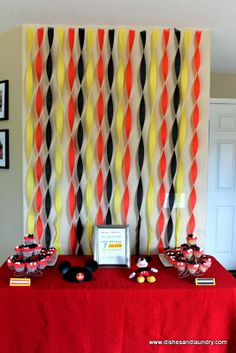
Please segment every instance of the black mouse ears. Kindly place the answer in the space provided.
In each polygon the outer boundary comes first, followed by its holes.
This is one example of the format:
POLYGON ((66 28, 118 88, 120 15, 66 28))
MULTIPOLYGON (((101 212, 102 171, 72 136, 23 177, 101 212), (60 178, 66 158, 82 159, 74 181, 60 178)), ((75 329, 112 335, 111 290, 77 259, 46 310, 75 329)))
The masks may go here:
POLYGON ((61 263, 60 264, 58 268, 59 272, 61 272, 63 275, 67 273, 71 268, 71 263, 69 261, 65 261, 61 263))
POLYGON ((146 260, 148 263, 152 261, 152 256, 136 256, 136 263, 137 263, 139 259, 144 259, 142 258, 146 259, 146 260))
MULTIPOLYGON (((72 268, 71 263, 69 261, 65 261, 61 263, 58 268, 59 272, 60 272, 64 275, 72 268)), ((92 260, 88 260, 85 264, 85 268, 90 272, 95 272, 98 268, 98 263, 96 261, 92 260)))
POLYGON ((98 263, 96 261, 92 260, 88 260, 85 264, 85 268, 89 271, 91 272, 95 272, 98 268, 98 263))

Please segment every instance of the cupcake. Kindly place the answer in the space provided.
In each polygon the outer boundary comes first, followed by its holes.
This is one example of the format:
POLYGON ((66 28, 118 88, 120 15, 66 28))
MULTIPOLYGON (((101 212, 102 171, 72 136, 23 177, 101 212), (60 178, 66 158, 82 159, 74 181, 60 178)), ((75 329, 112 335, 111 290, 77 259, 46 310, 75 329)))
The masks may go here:
POLYGON ((209 269, 211 266, 212 262, 211 258, 207 258, 206 264, 207 263, 209 269))
POLYGON ((28 246, 33 250, 33 255, 39 255, 41 251, 41 246, 38 244, 35 243, 28 246))
POLYGON ((179 272, 181 272, 185 271, 186 267, 186 262, 184 261, 180 261, 178 262, 177 260, 177 265, 176 266, 179 272))
POLYGON ((192 257, 193 253, 193 249, 185 247, 182 251, 183 254, 186 259, 190 261, 192 257))
POLYGON ((24 271, 25 269, 25 263, 17 261, 17 262, 14 263, 14 267, 15 271, 19 273, 24 271))
POLYGON ((33 253, 33 249, 28 246, 25 246, 23 249, 23 256, 29 258, 27 257, 31 257, 33 253))
POLYGON ((34 262, 27 262, 26 264, 26 268, 29 273, 34 273, 36 270, 38 266, 37 262, 36 261, 34 262))
POLYGON ((7 260, 7 265, 10 270, 14 270, 14 263, 13 256, 10 256, 7 260))
POLYGON ((190 274, 193 275, 197 273, 195 272, 197 272, 199 268, 199 264, 193 263, 187 263, 187 268, 190 274))
POLYGON ((15 249, 16 254, 19 255, 23 255, 23 246, 16 246, 15 249))
POLYGON ((201 257, 203 253, 203 249, 197 246, 194 246, 193 249, 193 253, 195 258, 197 258, 197 259, 201 257))
POLYGON ((187 243, 190 245, 195 245, 197 240, 197 236, 196 236, 192 234, 188 234, 186 238, 187 239, 187 243))
POLYGON ((35 242, 35 238, 33 234, 28 234, 24 236, 24 240, 25 244, 30 245, 28 244, 33 244, 35 242))
POLYGON ((199 268, 200 272, 205 273, 208 269, 208 264, 204 261, 203 261, 199 264, 199 268))
POLYGON ((170 258, 171 263, 174 267, 178 267, 177 266, 178 261, 175 256, 171 257, 170 258))
POLYGON ((41 270, 45 269, 46 265, 47 267, 47 262, 46 258, 42 258, 40 259, 39 259, 37 263, 38 263, 38 269, 41 270))

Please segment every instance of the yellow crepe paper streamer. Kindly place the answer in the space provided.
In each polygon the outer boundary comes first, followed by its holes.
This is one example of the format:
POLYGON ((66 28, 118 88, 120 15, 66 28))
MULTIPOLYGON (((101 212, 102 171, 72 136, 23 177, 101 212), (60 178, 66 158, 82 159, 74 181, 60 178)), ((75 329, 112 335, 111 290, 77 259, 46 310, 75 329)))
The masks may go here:
POLYGON ((94 29, 88 29, 86 33, 87 53, 87 58, 86 77, 85 77, 87 88, 87 105, 86 110, 85 121, 87 133, 87 145, 85 162, 85 166, 87 177, 87 182, 85 194, 85 198, 87 210, 86 232, 88 244, 88 254, 91 255, 92 251, 91 243, 93 231, 93 222, 90 214, 93 201, 93 188, 91 180, 91 173, 93 162, 93 147, 92 134, 94 119, 94 106, 92 98, 92 89, 94 78, 94 68, 93 64, 92 51, 94 43, 94 29))
POLYGON ((26 31, 27 37, 27 46, 28 60, 26 68, 26 91, 27 103, 28 107, 30 106, 32 102, 33 90, 33 73, 31 57, 33 47, 34 37, 34 31, 32 28, 28 28, 26 31))
POLYGON ((122 134, 123 130, 124 118, 124 112, 122 100, 124 92, 124 86, 125 64, 124 60, 125 50, 125 44, 126 30, 122 29, 118 29, 118 52, 119 58, 117 74, 116 79, 117 83, 118 99, 118 104, 116 118, 116 127, 117 143, 117 147, 115 157, 115 176, 116 180, 114 194, 114 219, 116 224, 120 223, 119 222, 119 216, 121 205, 121 194, 120 179, 122 172, 122 163, 123 157, 121 145, 122 134))
POLYGON ((153 31, 151 35, 151 51, 152 51, 150 67, 149 75, 150 93, 151 103, 151 107, 153 108, 155 100, 156 93, 157 79, 157 71, 156 54, 156 50, 158 37, 159 31, 153 31))
POLYGON ((33 76, 32 65, 30 61, 27 63, 26 74, 26 91, 27 103, 29 107, 32 101, 33 91, 33 76))
POLYGON ((26 141, 26 147, 28 166, 26 178, 26 188, 28 209, 27 214, 27 233, 34 233, 35 223, 35 218, 32 205, 33 201, 34 183, 34 176, 32 164, 33 152, 33 142, 34 132, 33 119, 31 111, 32 107, 33 89, 34 84, 33 75, 33 64, 31 59, 33 47, 35 32, 31 27, 26 30, 26 37, 27 35, 26 42, 27 59, 26 72, 26 108, 27 112, 26 133, 25 137, 26 141))
POLYGON ((64 87, 65 69, 63 53, 64 32, 64 30, 63 28, 59 28, 57 29, 58 47, 59 51, 58 52, 58 58, 57 73, 57 77, 59 92, 62 97, 63 85, 64 87))
POLYGON ((62 174, 63 162, 61 146, 61 142, 63 127, 63 121, 64 115, 62 102, 63 100, 63 91, 65 76, 65 68, 63 52, 64 36, 65 32, 63 28, 57 28, 58 50, 57 76, 58 90, 58 99, 56 109, 55 121, 56 135, 55 160, 55 169, 57 184, 56 183, 55 199, 54 199, 56 215, 55 226, 55 234, 54 245, 57 249, 60 254, 62 253, 60 235, 61 234, 60 227, 60 220, 62 208, 62 195, 61 191, 60 182, 62 174))
POLYGON ((64 116, 62 104, 60 99, 58 102, 56 114, 56 129, 57 135, 59 139, 60 140, 61 140, 63 127, 63 118, 64 116))
POLYGON ((27 118, 26 129, 26 143, 27 155, 29 159, 32 154, 33 150, 33 136, 34 134, 33 121, 31 113, 29 113, 27 118))
MULTIPOLYGON (((190 39, 191 31, 189 30, 184 32, 183 43, 183 48, 182 52, 183 54, 183 58, 180 76, 180 89, 182 106, 182 110, 180 115, 179 126, 179 132, 177 148, 179 160, 177 171, 176 179, 175 188, 177 195, 177 202, 179 203, 181 198, 181 194, 183 190, 184 176, 184 164, 182 155, 185 144, 186 139, 187 119, 187 115, 186 111, 185 104, 188 88, 188 72, 189 68, 188 57, 188 51, 190 39)), ((176 216, 175 239, 176 246, 180 246, 180 239, 182 228, 182 216, 180 208, 178 206, 176 216)))
POLYGON ((59 144, 57 146, 55 158, 55 170, 58 181, 59 180, 61 179, 63 163, 62 154, 61 148, 59 144))
POLYGON ((148 239, 147 250, 148 254, 151 254, 153 235, 152 218, 153 214, 154 202, 155 201, 154 197, 154 180, 152 168, 154 161, 155 156, 156 140, 156 133, 155 110, 155 101, 157 86, 157 65, 156 50, 158 38, 159 30, 151 32, 151 59, 149 71, 149 79, 151 116, 148 135, 148 159, 149 175, 149 179, 147 195, 147 213, 148 235, 148 239))
POLYGON ((147 213, 149 217, 148 228, 148 254, 151 254, 152 241, 153 237, 153 231, 151 223, 151 218, 153 213, 154 203, 154 182, 153 178, 150 178, 148 187, 147 200, 147 213))
POLYGON ((27 219, 27 226, 28 232, 29 234, 33 234, 34 232, 35 223, 35 219, 33 209, 31 206, 28 212, 27 219))

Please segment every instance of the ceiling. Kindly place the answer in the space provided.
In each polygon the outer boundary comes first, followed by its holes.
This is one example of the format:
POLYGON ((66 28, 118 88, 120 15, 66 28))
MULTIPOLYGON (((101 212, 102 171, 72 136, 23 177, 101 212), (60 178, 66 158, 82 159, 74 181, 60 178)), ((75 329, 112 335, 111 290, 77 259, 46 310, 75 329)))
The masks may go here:
POLYGON ((169 27, 209 29, 212 33, 211 38, 211 71, 221 73, 236 73, 236 0, 36 0, 0 0, 1 9, 0 12, 0 32, 6 31, 21 24, 54 24, 77 25, 112 25, 169 27))

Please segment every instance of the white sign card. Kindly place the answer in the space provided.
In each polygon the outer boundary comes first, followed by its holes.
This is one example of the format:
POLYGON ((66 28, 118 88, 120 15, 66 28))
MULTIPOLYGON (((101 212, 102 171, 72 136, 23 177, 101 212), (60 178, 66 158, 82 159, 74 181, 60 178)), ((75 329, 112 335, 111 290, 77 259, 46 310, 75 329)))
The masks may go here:
POLYGON ((94 258, 98 263, 101 266, 111 267, 115 266, 122 267, 130 267, 130 256, 129 233, 129 226, 105 226, 96 226, 94 236, 94 258))

